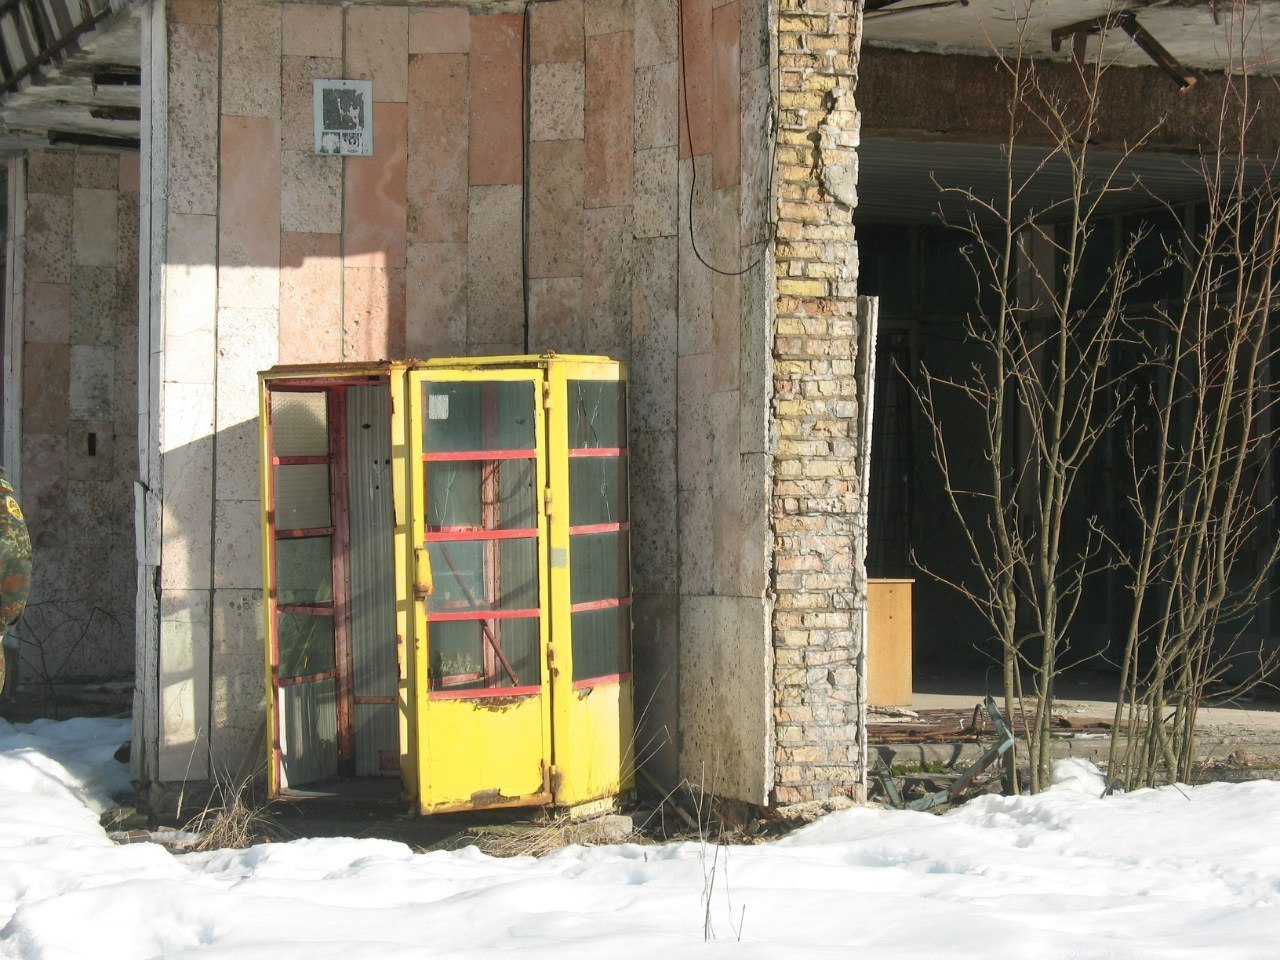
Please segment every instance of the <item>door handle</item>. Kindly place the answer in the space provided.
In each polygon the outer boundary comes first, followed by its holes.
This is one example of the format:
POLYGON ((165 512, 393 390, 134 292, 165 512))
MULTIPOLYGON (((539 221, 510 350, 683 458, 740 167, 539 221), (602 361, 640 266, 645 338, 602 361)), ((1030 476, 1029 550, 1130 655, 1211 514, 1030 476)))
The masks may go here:
POLYGON ((428 552, 424 547, 416 547, 415 555, 414 595, 419 600, 424 600, 433 593, 434 589, 430 560, 428 552))

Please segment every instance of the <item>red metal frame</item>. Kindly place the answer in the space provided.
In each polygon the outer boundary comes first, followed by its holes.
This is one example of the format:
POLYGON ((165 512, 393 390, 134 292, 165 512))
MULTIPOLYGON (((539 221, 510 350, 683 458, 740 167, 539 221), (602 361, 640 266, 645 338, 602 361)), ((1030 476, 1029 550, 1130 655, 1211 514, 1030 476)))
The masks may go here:
POLYGON ((516 687, 505 687, 458 690, 454 691, 433 689, 429 693, 430 699, 441 700, 476 699, 516 697, 524 697, 541 694, 543 688, 539 685, 528 685, 516 687))
POLYGON ((531 619, 539 616, 540 612, 537 608, 508 611, 484 609, 453 612, 434 611, 427 614, 428 622, 451 622, 475 620, 506 619, 531 619))
POLYGON ((628 671, 623 673, 614 674, 574 681, 572 687, 575 691, 593 688, 599 686, 613 684, 618 684, 626 680, 632 680, 632 673, 628 671))
POLYGON ((593 601, 585 601, 571 605, 571 612, 579 612, 614 608, 632 605, 632 597, 628 597, 602 599, 593 601))
POLYGON ((582 447, 580 448, 571 448, 568 452, 569 458, 602 457, 629 457, 629 448, 625 447, 606 448, 602 447, 582 447))
POLYGON ((458 542, 509 539, 536 539, 538 532, 537 528, 493 529, 458 527, 434 527, 424 534, 424 542, 458 542))
POLYGON ((474 451, 439 452, 423 453, 421 458, 425 462, 482 461, 510 460, 519 459, 536 459, 537 454, 536 450, 516 449, 512 450, 474 451))
POLYGON ((614 532, 629 531, 630 527, 629 522, 622 522, 582 525, 570 527, 570 535, 593 534, 614 532))

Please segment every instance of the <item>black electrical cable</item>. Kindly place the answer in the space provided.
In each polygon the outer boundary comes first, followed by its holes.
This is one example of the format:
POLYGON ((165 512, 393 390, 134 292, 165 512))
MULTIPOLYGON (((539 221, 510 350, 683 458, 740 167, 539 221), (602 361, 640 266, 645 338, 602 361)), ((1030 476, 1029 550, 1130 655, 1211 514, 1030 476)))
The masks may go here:
MULTIPOLYGON (((691 249, 698 260, 707 268, 719 275, 733 277, 745 275, 765 260, 767 250, 763 251, 746 267, 736 270, 724 270, 713 265, 698 248, 694 226, 694 200, 697 182, 697 162, 693 152, 693 129, 690 118, 688 86, 683 21, 683 9, 677 10, 677 26, 681 85, 683 97, 685 128, 690 141, 690 160, 691 176, 687 219, 691 249)), ((779 50, 775 55, 775 70, 776 92, 770 91, 773 104, 772 127, 770 133, 770 153, 768 186, 765 199, 767 213, 772 214, 780 115, 781 56, 779 50)), ((748 245, 768 244, 776 237, 777 219, 769 215, 769 228, 767 236, 757 241, 751 241, 748 245)))
POLYGON ((522 8, 523 26, 522 49, 522 114, 521 263, 523 324, 523 353, 529 354, 531 346, 529 276, 529 204, 531 112, 531 2, 526 2, 522 8))

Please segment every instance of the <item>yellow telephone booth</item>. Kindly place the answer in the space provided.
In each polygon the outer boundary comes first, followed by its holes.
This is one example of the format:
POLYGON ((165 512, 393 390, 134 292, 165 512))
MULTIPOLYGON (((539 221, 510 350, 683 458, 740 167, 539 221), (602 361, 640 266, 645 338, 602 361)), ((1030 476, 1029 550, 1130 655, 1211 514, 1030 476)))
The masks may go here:
POLYGON ((605 357, 545 356, 277 367, 261 375, 265 591, 271 790, 278 795, 412 796, 423 813, 503 806, 608 804, 634 786, 625 367, 605 357))

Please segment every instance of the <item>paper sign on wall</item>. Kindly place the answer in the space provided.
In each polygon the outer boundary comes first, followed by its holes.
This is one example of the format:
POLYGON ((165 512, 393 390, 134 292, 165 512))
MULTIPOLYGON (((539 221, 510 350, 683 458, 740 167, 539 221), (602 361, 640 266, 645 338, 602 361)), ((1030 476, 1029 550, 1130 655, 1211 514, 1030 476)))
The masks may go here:
POLYGON ((373 115, 372 84, 369 80, 315 79, 313 83, 314 118, 314 153, 326 156, 370 156, 373 152, 373 115))

